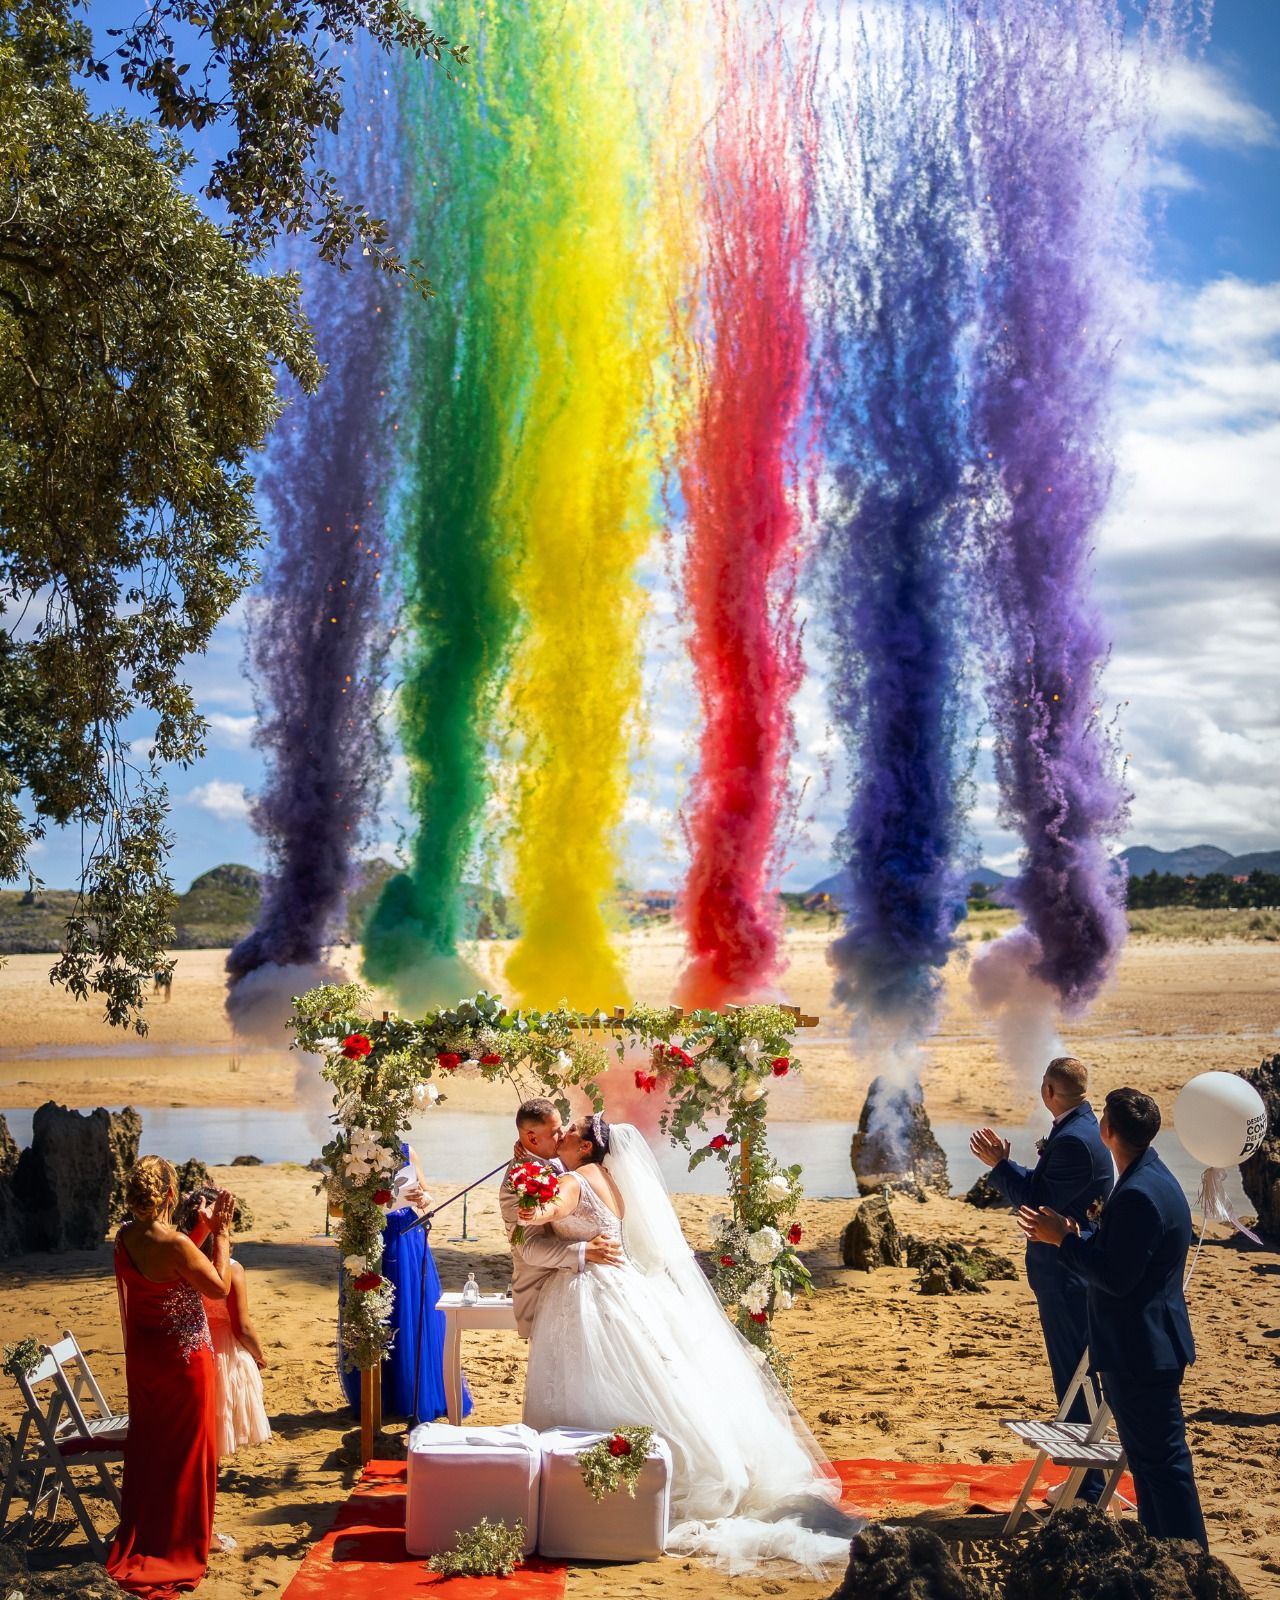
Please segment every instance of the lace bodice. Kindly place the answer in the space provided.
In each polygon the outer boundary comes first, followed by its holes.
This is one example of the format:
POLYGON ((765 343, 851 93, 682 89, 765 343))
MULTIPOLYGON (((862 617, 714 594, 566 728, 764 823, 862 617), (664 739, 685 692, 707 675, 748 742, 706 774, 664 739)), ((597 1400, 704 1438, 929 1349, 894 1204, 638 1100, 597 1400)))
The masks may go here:
POLYGON ((590 1183, 579 1178, 580 1199, 573 1213, 556 1220, 551 1226, 558 1237, 575 1241, 586 1241, 606 1233, 617 1238, 621 1238, 621 1221, 599 1199, 590 1183))

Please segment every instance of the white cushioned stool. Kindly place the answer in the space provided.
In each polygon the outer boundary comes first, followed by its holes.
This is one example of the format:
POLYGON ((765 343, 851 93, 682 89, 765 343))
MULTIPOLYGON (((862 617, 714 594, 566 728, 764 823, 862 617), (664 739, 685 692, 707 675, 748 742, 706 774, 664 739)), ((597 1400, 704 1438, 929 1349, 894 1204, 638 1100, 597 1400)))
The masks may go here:
POLYGON ((669 1527, 672 1461, 668 1443, 655 1435, 635 1486, 634 1500, 623 1487, 596 1502, 585 1486, 578 1463, 578 1455, 611 1434, 571 1428, 545 1430, 539 1437, 542 1455, 538 1550, 545 1557, 559 1559, 634 1561, 658 1559, 663 1553, 669 1527))
POLYGON ((512 1526, 519 1517, 525 1523, 525 1555, 534 1550, 538 1523, 540 1446, 538 1434, 522 1424, 471 1427, 432 1422, 415 1427, 409 1435, 406 1506, 406 1549, 411 1556, 426 1556, 453 1549, 460 1534, 475 1526, 483 1517, 512 1526))

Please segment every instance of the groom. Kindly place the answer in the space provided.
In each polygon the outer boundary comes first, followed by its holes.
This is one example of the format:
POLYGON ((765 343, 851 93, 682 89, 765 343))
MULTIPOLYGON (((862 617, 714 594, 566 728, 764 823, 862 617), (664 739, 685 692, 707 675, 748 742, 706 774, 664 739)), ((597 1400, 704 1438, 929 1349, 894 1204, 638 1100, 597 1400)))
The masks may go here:
MULTIPOLYGON (((526 1226, 520 1245, 512 1237, 521 1222, 516 1194, 504 1177, 500 1190, 500 1210, 513 1253, 512 1302, 518 1332, 527 1341, 531 1330, 539 1292, 552 1273, 559 1271, 581 1272, 586 1264, 620 1266, 623 1259, 620 1243, 604 1234, 584 1243, 562 1240, 549 1228, 526 1226)), ((556 1154, 564 1131, 559 1111, 548 1098, 534 1098, 523 1103, 516 1114, 517 1140, 511 1165, 532 1160, 558 1173, 565 1171, 556 1154)))

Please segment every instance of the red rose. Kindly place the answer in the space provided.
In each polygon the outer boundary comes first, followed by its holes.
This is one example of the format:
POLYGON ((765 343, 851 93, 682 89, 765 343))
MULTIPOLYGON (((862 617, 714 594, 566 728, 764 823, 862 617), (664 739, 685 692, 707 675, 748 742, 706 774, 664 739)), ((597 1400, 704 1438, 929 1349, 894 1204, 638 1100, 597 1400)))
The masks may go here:
POLYGON ((772 1072, 775 1077, 785 1076, 789 1072, 790 1064, 789 1058, 783 1057, 773 1058, 771 1064, 772 1072))
POLYGON ((750 1313, 750 1319, 753 1323, 760 1324, 764 1324, 768 1322, 768 1313, 764 1311, 750 1313))
POLYGON ((732 1142, 726 1134, 718 1134, 709 1141, 709 1147, 713 1150, 719 1151, 729 1148, 732 1142))
POLYGON ((354 1033, 345 1037, 342 1043, 342 1052, 347 1059, 358 1060, 367 1057, 371 1052, 373 1047, 369 1038, 361 1033, 354 1033))
POLYGON ((452 1052, 437 1053, 437 1064, 444 1071, 453 1072, 459 1065, 462 1058, 459 1054, 452 1052))
POLYGON ((495 1053, 490 1053, 483 1055, 480 1059, 481 1066, 492 1066, 501 1065, 503 1060, 502 1055, 495 1053))
POLYGON ((689 1068, 693 1066, 693 1057, 683 1049, 674 1045, 667 1045, 666 1050, 667 1057, 679 1063, 682 1067, 689 1068))
POLYGON ((354 1286, 357 1291, 363 1293, 378 1289, 383 1284, 383 1279, 378 1273, 370 1271, 362 1274, 354 1280, 354 1286))
POLYGON ((385 1188, 381 1188, 374 1193, 372 1198, 374 1203, 380 1206, 385 1206, 390 1204, 392 1199, 391 1191, 385 1188))
POLYGON ((636 1088, 643 1090, 648 1080, 648 1075, 641 1070, 637 1069, 634 1074, 634 1080, 636 1088))
POLYGON ((798 1245, 801 1241, 803 1234, 801 1226, 797 1223, 793 1223, 790 1227, 787 1234, 788 1241, 793 1245, 798 1245))
POLYGON ((724 1255, 719 1258, 719 1264, 723 1267, 732 1267, 736 1264, 734 1258, 729 1255, 724 1255))
POLYGON ((609 1439, 608 1444, 609 1453, 614 1457, 626 1457, 632 1452, 632 1443, 620 1434, 616 1434, 609 1439))

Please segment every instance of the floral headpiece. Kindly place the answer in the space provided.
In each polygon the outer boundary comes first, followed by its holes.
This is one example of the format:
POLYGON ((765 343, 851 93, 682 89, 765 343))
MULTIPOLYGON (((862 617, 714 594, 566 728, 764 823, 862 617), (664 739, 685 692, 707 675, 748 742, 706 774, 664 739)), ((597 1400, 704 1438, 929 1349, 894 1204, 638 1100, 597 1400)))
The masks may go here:
POLYGON ((593 1113, 588 1120, 591 1131, 593 1144, 604 1154, 608 1154, 610 1150, 609 1128, 603 1116, 598 1113, 593 1113))

